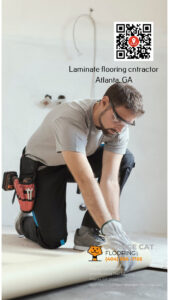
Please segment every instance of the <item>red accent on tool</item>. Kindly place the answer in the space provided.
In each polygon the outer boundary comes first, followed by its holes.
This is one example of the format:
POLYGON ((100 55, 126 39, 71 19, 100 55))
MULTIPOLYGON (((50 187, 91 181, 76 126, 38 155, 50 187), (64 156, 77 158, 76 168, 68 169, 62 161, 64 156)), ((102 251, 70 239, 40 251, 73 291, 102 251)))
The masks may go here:
POLYGON ((35 200, 35 184, 33 183, 26 184, 24 183, 19 183, 19 182, 18 178, 15 178, 13 182, 14 186, 17 196, 19 202, 20 208, 23 212, 31 212, 33 209, 34 204, 35 200))

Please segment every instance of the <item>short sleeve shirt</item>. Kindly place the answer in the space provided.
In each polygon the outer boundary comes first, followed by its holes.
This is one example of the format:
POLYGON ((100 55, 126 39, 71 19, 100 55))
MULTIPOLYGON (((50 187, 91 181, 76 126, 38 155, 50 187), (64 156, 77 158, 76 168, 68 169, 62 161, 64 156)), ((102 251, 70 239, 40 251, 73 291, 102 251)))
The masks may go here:
POLYGON ((88 156, 93 154, 98 148, 100 144, 104 144, 104 149, 116 153, 125 154, 129 137, 128 126, 124 127, 120 134, 116 135, 107 136, 103 134, 102 130, 96 129, 92 116, 94 104, 98 101, 96 100, 84 99, 86 100, 67 102, 63 103, 57 106, 49 112, 42 123, 29 140, 26 146, 26 155, 31 158, 39 161, 48 166, 64 165, 65 163, 61 151, 73 151, 82 153, 88 156))

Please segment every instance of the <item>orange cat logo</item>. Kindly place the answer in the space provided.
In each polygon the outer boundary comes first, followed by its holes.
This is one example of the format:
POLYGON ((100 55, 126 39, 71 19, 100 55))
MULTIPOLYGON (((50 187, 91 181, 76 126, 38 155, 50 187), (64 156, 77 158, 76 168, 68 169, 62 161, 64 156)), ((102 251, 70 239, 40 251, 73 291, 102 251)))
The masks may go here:
POLYGON ((98 261, 97 256, 101 255, 102 253, 102 251, 101 246, 90 246, 89 251, 88 249, 88 253, 92 255, 92 261, 98 261))

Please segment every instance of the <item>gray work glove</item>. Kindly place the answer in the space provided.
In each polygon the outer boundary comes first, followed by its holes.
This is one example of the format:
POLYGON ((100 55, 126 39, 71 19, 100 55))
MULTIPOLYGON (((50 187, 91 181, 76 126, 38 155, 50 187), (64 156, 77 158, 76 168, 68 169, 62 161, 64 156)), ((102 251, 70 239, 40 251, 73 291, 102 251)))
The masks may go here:
POLYGON ((102 233, 105 237, 106 242, 110 248, 114 248, 113 249, 117 254, 119 258, 119 260, 123 269, 123 273, 126 273, 130 271, 134 264, 134 262, 132 258, 132 256, 136 256, 138 255, 133 246, 133 242, 132 242, 124 231, 120 222, 113 219, 109 221, 102 225, 101 231, 102 233), (124 258, 125 257, 129 260, 120 260, 120 258, 124 258))

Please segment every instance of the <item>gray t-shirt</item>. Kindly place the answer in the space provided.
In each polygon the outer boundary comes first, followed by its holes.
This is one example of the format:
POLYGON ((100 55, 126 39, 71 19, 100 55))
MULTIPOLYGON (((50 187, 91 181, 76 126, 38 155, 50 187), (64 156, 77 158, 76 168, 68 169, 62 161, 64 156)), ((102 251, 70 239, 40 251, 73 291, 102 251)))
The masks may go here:
POLYGON ((104 144, 104 149, 116 153, 125 154, 129 136, 128 126, 124 127, 121 133, 118 135, 105 136, 102 131, 97 129, 94 124, 92 116, 93 107, 97 100, 84 99, 86 100, 68 102, 57 105, 53 110, 49 112, 40 126, 31 137, 26 146, 26 155, 34 160, 37 160, 48 166, 64 165, 65 163, 61 152, 65 150, 79 152, 83 153, 87 156, 92 155, 103 142, 104 144))

